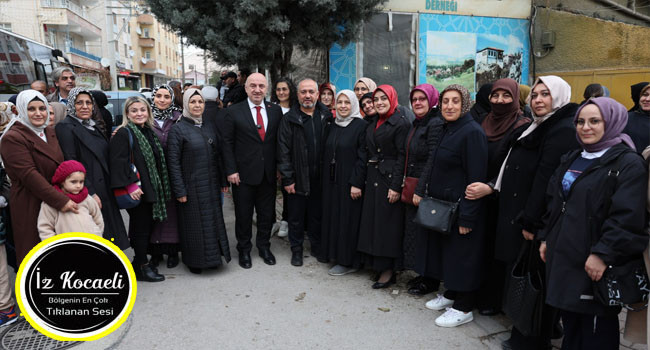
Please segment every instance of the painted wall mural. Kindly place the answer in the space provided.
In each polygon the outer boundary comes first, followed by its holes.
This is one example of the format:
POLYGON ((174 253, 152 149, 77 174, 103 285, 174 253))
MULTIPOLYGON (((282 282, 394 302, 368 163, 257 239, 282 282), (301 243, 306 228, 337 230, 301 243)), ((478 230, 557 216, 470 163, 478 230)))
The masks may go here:
POLYGON ((511 78, 523 84, 528 84, 529 45, 528 34, 528 20, 520 19, 431 14, 421 14, 419 18, 418 83, 430 83, 440 91, 450 84, 460 84, 466 87, 473 95, 482 84, 506 77, 511 78))

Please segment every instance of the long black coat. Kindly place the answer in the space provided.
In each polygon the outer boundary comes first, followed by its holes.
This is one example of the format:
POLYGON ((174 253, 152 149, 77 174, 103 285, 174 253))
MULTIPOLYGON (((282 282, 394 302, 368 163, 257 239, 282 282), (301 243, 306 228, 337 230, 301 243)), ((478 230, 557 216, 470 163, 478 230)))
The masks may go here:
MULTIPOLYGON (((444 123, 442 119, 438 114, 438 109, 434 108, 425 116, 421 119, 414 119, 406 141, 408 149, 408 157, 406 161, 406 176, 409 177, 419 178, 426 165, 429 156, 438 142, 439 137, 441 136, 444 123)), ((405 220, 404 225, 405 229, 403 242, 404 258, 404 269, 414 269, 415 265, 416 246, 417 246, 421 227, 413 222, 417 209, 413 204, 405 204, 405 220)))
POLYGON ((367 122, 359 118, 355 118, 345 128, 332 123, 325 134, 323 158, 322 177, 323 186, 322 197, 321 241, 319 253, 323 258, 345 266, 351 266, 358 263, 357 258, 357 244, 363 198, 352 200, 350 193, 351 185, 364 190, 364 168, 366 163, 365 144, 365 133, 367 122), (333 159, 335 163, 334 179, 331 179, 330 168, 333 159))
POLYGON ((478 289, 482 281, 486 256, 484 223, 484 199, 468 200, 464 198, 465 188, 472 182, 486 182, 487 156, 487 140, 483 130, 468 113, 456 120, 445 124, 438 146, 432 152, 418 183, 416 194, 452 202, 460 201, 457 221, 448 235, 429 230, 422 230, 416 253, 416 270, 419 274, 444 281, 446 288, 455 291, 472 291, 478 289), (471 232, 465 235, 459 234, 459 226, 471 228, 471 232))
POLYGON ((584 314, 601 315, 608 313, 618 313, 620 308, 605 307, 594 300, 582 299, 582 295, 593 296, 592 282, 583 268, 590 253, 597 254, 607 265, 615 263, 623 258, 642 253, 648 244, 648 236, 643 229, 647 221, 645 207, 648 184, 647 166, 641 157, 622 143, 614 146, 582 172, 574 182, 567 196, 562 192, 562 178, 574 160, 580 156, 580 150, 576 150, 563 157, 560 165, 549 182, 547 194, 549 198, 547 214, 544 219, 545 226, 538 234, 538 238, 547 242, 546 264, 547 288, 546 303, 560 309, 584 314), (619 176, 607 176, 611 169, 612 173, 618 170, 619 176))
POLYGON ((68 115, 64 120, 58 123, 55 128, 60 147, 66 160, 76 160, 83 164, 86 169, 85 183, 90 195, 97 194, 103 204, 101 209, 105 227, 103 238, 110 240, 121 249, 126 249, 130 246, 123 220, 113 194, 110 182, 109 157, 109 145, 105 135, 96 128, 92 131, 83 126, 80 122, 68 115))
POLYGON ((365 172, 366 183, 361 220, 361 226, 359 235, 358 250, 372 256, 395 258, 401 258, 402 255, 404 209, 403 205, 400 201, 390 204, 387 197, 389 189, 397 192, 401 192, 405 155, 405 142, 410 126, 409 121, 397 110, 380 126, 375 130, 379 118, 374 119, 367 127, 365 133, 368 163, 365 172))
POLYGON ((504 262, 514 262, 523 242, 522 229, 535 233, 541 227, 541 220, 546 208, 545 192, 550 178, 559 164, 561 156, 571 150, 579 148, 573 118, 579 105, 571 103, 563 107, 524 138, 516 141, 513 145, 505 167, 499 197, 499 212, 496 235, 495 248, 495 258, 504 262))
POLYGON ((221 187, 226 187, 227 183, 221 169, 221 145, 213 124, 205 124, 201 127, 196 127, 192 121, 182 116, 180 121, 173 125, 167 140, 169 174, 174 198, 187 197, 187 202, 179 204, 179 225, 182 256, 183 262, 188 266, 196 268, 207 268, 222 265, 222 257, 230 262, 230 253, 219 193, 221 187))
POLYGON ((623 132, 629 135, 633 141, 636 147, 636 151, 640 154, 650 143, 650 114, 642 113, 638 111, 633 111, 628 113, 628 122, 623 132))

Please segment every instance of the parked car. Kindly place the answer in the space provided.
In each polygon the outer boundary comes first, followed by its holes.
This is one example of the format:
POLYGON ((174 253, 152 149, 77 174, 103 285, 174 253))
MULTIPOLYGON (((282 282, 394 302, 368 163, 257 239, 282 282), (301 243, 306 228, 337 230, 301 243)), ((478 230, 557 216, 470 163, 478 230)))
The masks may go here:
POLYGON ((123 117, 123 107, 125 100, 129 97, 133 96, 137 96, 146 97, 141 93, 137 91, 130 90, 119 90, 117 91, 103 91, 106 95, 108 100, 108 104, 106 107, 111 113, 113 117, 113 122, 114 128, 122 124, 123 117))

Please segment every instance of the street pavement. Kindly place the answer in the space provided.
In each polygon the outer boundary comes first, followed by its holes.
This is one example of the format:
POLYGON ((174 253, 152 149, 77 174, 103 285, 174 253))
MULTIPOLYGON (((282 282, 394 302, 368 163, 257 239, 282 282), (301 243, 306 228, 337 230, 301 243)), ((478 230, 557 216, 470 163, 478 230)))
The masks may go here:
MULTIPOLYGON (((118 330, 102 339, 78 344, 74 349, 297 349, 301 348, 326 349, 501 349, 500 342, 509 336, 507 319, 503 316, 483 317, 475 313, 473 322, 454 328, 442 328, 435 325, 433 320, 442 313, 426 309, 424 305, 433 295, 415 297, 406 293, 405 282, 414 275, 407 273, 400 274, 396 285, 384 290, 371 290, 371 272, 363 271, 346 276, 334 277, 327 274, 330 265, 319 263, 306 252, 304 267, 290 266, 290 250, 287 240, 273 236, 271 248, 277 259, 277 265, 268 266, 258 257, 256 249, 252 253, 253 267, 247 271, 238 266, 234 232, 234 210, 231 197, 226 195, 224 211, 233 261, 217 269, 205 271, 200 275, 193 274, 182 264, 173 269, 167 269, 164 261, 159 269, 166 277, 166 281, 159 283, 138 282, 138 294, 132 314, 118 330)), ((126 254, 131 257, 133 252, 129 249, 126 254)), ((645 349, 636 345, 633 349, 645 349)))

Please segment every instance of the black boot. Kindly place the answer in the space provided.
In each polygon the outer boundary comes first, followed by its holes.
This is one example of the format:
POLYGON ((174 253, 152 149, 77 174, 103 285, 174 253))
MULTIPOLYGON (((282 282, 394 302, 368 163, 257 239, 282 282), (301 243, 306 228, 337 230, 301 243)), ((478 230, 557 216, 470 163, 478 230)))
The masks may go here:
POLYGON ((154 254, 156 255, 152 255, 149 261, 149 263, 151 267, 156 268, 159 266, 160 261, 164 260, 162 254, 154 254))
POLYGON ((165 281, 165 277, 163 275, 159 274, 147 263, 141 265, 135 264, 133 265, 136 278, 138 281, 157 282, 165 281))
POLYGON ((176 254, 169 255, 167 259, 167 268, 172 268, 176 267, 179 263, 179 257, 178 253, 174 253, 176 254))

